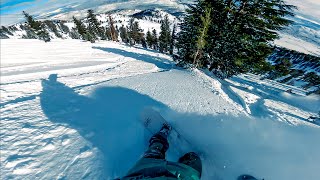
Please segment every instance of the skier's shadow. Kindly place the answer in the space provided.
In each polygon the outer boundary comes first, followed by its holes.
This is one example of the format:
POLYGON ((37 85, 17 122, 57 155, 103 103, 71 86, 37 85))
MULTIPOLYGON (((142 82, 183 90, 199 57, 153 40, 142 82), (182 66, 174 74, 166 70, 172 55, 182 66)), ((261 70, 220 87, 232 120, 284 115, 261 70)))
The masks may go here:
POLYGON ((92 144, 92 147, 96 147, 101 151, 104 156, 103 164, 105 173, 114 175, 125 174, 128 169, 133 165, 141 155, 145 149, 144 135, 142 130, 143 126, 139 121, 140 114, 145 107, 154 107, 162 109, 167 108, 164 104, 153 99, 146 95, 143 95, 133 90, 120 87, 105 87, 96 89, 90 97, 86 96, 80 95, 73 89, 57 81, 57 75, 51 74, 48 80, 42 80, 42 84, 43 90, 40 96, 41 107, 48 119, 54 122, 66 124, 77 131, 92 144), (125 155, 130 151, 130 156, 125 155))

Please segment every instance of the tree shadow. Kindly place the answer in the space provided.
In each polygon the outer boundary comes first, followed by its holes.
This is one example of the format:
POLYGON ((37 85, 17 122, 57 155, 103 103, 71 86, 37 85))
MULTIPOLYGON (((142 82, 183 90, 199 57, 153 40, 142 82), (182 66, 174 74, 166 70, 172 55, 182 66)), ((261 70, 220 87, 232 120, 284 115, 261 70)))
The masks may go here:
POLYGON ((134 52, 130 52, 125 50, 113 48, 105 47, 98 47, 96 46, 92 48, 95 49, 96 49, 120 55, 127 57, 129 57, 142 61, 156 65, 157 67, 161 69, 166 70, 176 69, 176 67, 172 61, 170 61, 167 59, 159 57, 152 56, 147 54, 143 54, 134 52))

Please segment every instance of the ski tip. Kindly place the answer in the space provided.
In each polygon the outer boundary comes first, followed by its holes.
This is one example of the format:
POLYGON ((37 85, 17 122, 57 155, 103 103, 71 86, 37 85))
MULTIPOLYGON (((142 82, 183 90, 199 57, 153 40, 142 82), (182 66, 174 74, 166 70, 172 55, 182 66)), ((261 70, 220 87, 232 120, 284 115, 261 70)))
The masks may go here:
POLYGON ((237 180, 259 180, 254 177, 250 175, 245 174, 243 175, 238 176, 237 180))

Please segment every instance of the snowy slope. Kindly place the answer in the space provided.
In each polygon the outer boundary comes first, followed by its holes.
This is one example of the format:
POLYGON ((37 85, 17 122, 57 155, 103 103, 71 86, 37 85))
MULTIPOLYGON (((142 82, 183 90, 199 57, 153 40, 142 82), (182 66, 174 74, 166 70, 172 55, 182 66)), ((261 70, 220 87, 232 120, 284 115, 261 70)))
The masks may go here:
POLYGON ((294 23, 280 32, 280 39, 275 41, 275 44, 280 46, 300 52, 317 56, 320 57, 320 15, 319 11, 320 7, 320 1, 316 0, 286 0, 286 3, 291 4, 297 7, 297 10, 294 11, 295 15, 294 17, 288 17, 288 19, 292 20, 294 23))
MULTIPOLYGON (((123 176, 127 171, 141 156, 146 147, 147 137, 144 129, 138 120, 139 115, 144 107, 155 107, 170 122, 203 153, 202 157, 204 170, 203 180, 220 179, 234 179, 240 174, 247 173, 266 179, 320 179, 318 171, 319 153, 320 123, 308 118, 312 116, 316 116, 320 108, 320 96, 305 96, 303 90, 267 80, 261 81, 259 77, 251 74, 239 76, 225 81, 217 80, 208 73, 197 70, 186 70, 175 67, 169 56, 152 51, 111 42, 101 42, 94 44, 73 40, 54 40, 50 44, 35 40, 1 40, 1 134, 1 179, 110 179, 123 176), (283 92, 288 88, 293 88, 293 95, 283 92)), ((174 153, 174 142, 170 142, 171 146, 166 158, 175 162, 181 154, 174 153)))
POLYGON ((284 30, 280 31, 280 39, 276 40, 274 43, 279 46, 294 50, 302 53, 314 55, 320 57, 320 21, 315 21, 311 19, 305 17, 301 15, 299 15, 299 10, 294 18, 290 18, 294 23, 291 25, 285 28, 284 30))

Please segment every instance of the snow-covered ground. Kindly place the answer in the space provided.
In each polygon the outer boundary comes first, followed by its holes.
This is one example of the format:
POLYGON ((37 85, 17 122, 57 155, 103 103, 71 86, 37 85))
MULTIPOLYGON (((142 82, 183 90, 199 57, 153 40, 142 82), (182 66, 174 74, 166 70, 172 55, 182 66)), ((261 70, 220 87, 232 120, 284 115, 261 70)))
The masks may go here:
MULTIPOLYGON (((148 136, 139 121, 140 114, 145 107, 154 107, 193 144, 195 149, 201 151, 203 164, 203 179, 234 179, 241 174, 250 174, 267 179, 306 179, 315 180, 320 179, 319 166, 320 158, 319 145, 320 133, 319 122, 314 122, 308 118, 317 114, 320 109, 320 96, 305 96, 304 90, 267 80, 260 80, 258 76, 249 74, 236 77, 224 81, 211 77, 209 73, 197 70, 186 70, 175 67, 170 57, 154 51, 131 47, 113 42, 100 42, 93 44, 76 40, 54 40, 48 44, 37 40, 8 39, 1 41, 1 124, 0 129, 1 147, 1 179, 110 179, 123 176, 128 170, 141 156, 146 148, 148 136), (292 89, 292 93, 285 93, 287 89, 292 89)), ((170 149, 167 155, 168 160, 175 161, 182 155, 173 151, 175 142, 170 142, 170 149)))

